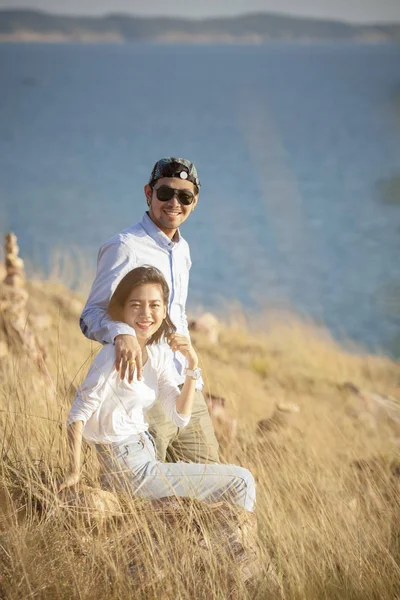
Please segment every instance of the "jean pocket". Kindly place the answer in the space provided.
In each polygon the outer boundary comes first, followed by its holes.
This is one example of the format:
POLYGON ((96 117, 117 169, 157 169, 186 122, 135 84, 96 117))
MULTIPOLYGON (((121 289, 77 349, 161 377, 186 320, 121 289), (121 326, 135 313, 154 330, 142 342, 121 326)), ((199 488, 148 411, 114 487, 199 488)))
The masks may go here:
POLYGON ((154 438, 153 437, 149 432, 145 433, 146 437, 149 441, 154 452, 155 456, 157 456, 157 449, 154 438))
POLYGON ((124 454, 124 457, 130 455, 140 452, 144 449, 144 443, 143 441, 139 439, 139 440, 131 442, 123 446, 126 448, 126 454, 124 454))
POLYGON ((139 439, 134 441, 123 444, 120 445, 114 452, 115 457, 119 460, 127 458, 128 456, 140 451, 144 449, 144 444, 142 440, 139 439))
POLYGON ((123 444, 125 445, 119 447, 115 452, 115 458, 119 459, 118 460, 126 458, 129 454, 129 447, 127 444, 123 444))

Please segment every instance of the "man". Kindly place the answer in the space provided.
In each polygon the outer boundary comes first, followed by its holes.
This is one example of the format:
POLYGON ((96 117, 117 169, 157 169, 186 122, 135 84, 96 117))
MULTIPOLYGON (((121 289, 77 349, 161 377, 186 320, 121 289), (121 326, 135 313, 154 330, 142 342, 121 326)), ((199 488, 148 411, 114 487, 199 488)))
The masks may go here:
MULTIPOLYGON (((200 184, 195 166, 186 159, 168 157, 159 160, 153 168, 149 182, 143 189, 149 209, 139 223, 123 231, 106 242, 99 250, 96 276, 80 321, 81 329, 85 336, 103 343, 115 343, 116 365, 122 380, 126 375, 131 382, 136 367, 138 380, 142 375, 142 360, 140 348, 133 329, 126 324, 112 321, 107 314, 108 303, 120 280, 135 267, 149 265, 157 267, 163 274, 170 288, 169 314, 179 334, 189 336, 186 312, 189 272, 191 265, 189 246, 180 234, 179 229, 197 206, 200 184)), ((158 401, 147 414, 150 430, 155 439, 159 460, 179 460, 202 463, 219 462, 218 445, 204 398, 201 392, 203 384, 201 377, 196 381, 196 394, 191 421, 185 429, 179 429, 166 418, 158 401)), ((174 353, 173 358, 176 369, 177 384, 182 385, 185 378, 186 361, 180 353, 174 353)))

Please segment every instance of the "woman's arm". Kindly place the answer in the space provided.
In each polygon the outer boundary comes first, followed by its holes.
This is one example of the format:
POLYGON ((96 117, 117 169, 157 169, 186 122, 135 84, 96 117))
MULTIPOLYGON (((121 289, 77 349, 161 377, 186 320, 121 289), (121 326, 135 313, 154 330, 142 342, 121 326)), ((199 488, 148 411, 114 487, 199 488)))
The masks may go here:
MULTIPOLYGON (((189 424, 194 399, 196 383, 194 379, 188 376, 181 391, 176 383, 176 374, 173 365, 171 353, 164 350, 162 353, 162 362, 158 380, 159 394, 161 405, 166 415, 177 427, 182 428, 189 424)), ((178 334, 173 334, 169 341, 170 346, 173 351, 180 351, 188 360, 188 368, 196 368, 198 364, 198 358, 192 346, 189 338, 178 334)))
POLYGON ((114 348, 104 347, 94 360, 90 368, 82 385, 79 387, 72 406, 68 414, 67 423, 68 449, 70 461, 69 472, 59 488, 59 492, 66 488, 74 485, 79 482, 80 474, 80 463, 82 436, 84 428, 86 422, 99 407, 103 399, 105 386, 107 385, 108 379, 114 368, 114 348))
POLYGON ((109 385, 108 380, 114 369, 114 348, 110 345, 106 345, 100 351, 95 358, 83 382, 78 389, 67 418, 67 428, 74 422, 81 421, 85 424, 86 422, 99 407, 104 396, 106 386, 109 385))
MULTIPOLYGON (((173 334, 169 341, 169 345, 174 352, 178 351, 186 357, 188 362, 187 368, 194 371, 198 366, 198 358, 189 338, 178 334, 173 334)), ((187 416, 191 414, 193 405, 196 386, 196 382, 192 377, 187 376, 179 396, 176 400, 176 410, 179 414, 187 416)))
POLYGON ((69 461, 70 465, 68 474, 58 488, 58 492, 60 492, 64 489, 75 485, 79 482, 80 476, 81 449, 82 439, 82 434, 84 426, 84 421, 74 421, 68 428, 68 439, 69 461))

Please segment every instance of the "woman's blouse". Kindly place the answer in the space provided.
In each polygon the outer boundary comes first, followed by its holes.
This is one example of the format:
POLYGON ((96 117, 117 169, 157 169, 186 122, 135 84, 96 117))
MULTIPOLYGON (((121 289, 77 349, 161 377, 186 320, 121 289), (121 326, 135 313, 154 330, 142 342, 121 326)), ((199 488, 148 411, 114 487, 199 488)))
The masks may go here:
POLYGON ((148 359, 143 368, 142 380, 138 381, 135 374, 132 383, 120 379, 120 375, 115 368, 115 346, 111 344, 103 347, 95 358, 83 383, 78 389, 67 420, 67 426, 76 421, 84 421, 83 436, 87 441, 97 443, 109 443, 125 441, 130 435, 141 433, 149 429, 144 415, 158 397, 167 417, 179 428, 185 427, 190 422, 190 415, 179 414, 176 409, 176 400, 181 393, 175 382, 176 378, 168 347, 161 344, 147 345, 148 359))

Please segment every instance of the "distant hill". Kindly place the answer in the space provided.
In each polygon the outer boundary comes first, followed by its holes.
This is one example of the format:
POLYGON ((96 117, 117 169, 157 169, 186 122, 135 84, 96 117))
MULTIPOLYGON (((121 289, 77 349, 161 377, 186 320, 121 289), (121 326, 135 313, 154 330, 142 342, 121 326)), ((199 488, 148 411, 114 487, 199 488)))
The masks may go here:
POLYGON ((119 14, 112 14, 102 17, 76 17, 55 15, 37 11, 19 10, 2 10, 0 14, 0 41, 51 42, 134 42, 143 41, 167 43, 266 43, 270 41, 326 42, 363 42, 368 43, 391 42, 400 42, 400 24, 351 25, 338 21, 330 21, 291 17, 269 13, 256 13, 230 18, 218 18, 199 20, 194 20, 171 18, 145 18, 119 14))

